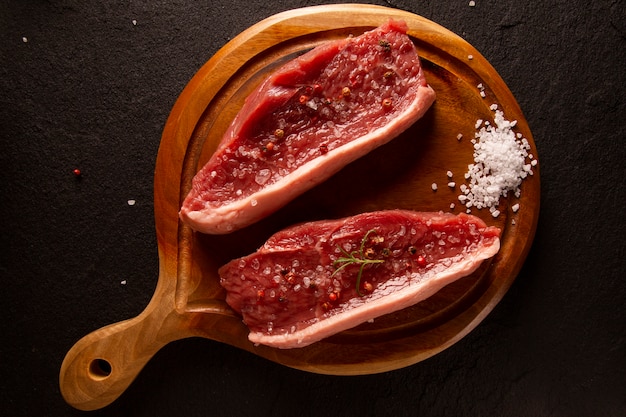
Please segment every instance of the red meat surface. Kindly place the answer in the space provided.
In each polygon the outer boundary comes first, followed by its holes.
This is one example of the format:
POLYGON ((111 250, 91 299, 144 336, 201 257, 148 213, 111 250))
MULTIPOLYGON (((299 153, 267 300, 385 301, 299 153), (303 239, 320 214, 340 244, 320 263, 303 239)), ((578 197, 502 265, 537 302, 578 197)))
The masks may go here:
POLYGON ((396 137, 424 114, 435 100, 435 93, 426 82, 415 46, 406 34, 407 26, 402 22, 391 21, 385 25, 359 36, 326 43, 289 62, 268 78, 249 96, 227 131, 214 154, 193 180, 191 189, 180 210, 180 218, 197 231, 214 234, 228 233, 249 225, 272 213, 305 191, 327 179, 349 163, 396 137))
POLYGON ((475 271, 483 261, 496 254, 500 246, 500 229, 486 226, 479 218, 465 214, 423 213, 401 210, 389 210, 362 214, 339 220, 309 222, 289 228, 275 234, 255 253, 232 261, 220 268, 221 285, 227 290, 227 303, 242 316, 250 331, 249 339, 254 343, 283 348, 302 347, 382 315, 405 308, 427 298, 448 284, 475 271), (351 258, 369 261, 364 263, 344 261, 351 258))

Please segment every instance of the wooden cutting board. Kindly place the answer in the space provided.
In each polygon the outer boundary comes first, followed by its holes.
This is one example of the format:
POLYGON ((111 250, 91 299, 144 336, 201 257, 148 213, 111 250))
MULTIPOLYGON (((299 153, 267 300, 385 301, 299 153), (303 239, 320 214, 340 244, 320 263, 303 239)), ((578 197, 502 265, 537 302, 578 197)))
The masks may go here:
POLYGON ((248 330, 224 302, 225 295, 218 282, 217 268, 231 259, 254 251, 273 233, 286 226, 306 220, 329 219, 375 210, 397 208, 425 211, 465 211, 457 199, 460 192, 447 186, 449 170, 459 186, 469 163, 473 163, 473 139, 477 119, 494 120, 490 105, 495 102, 509 120, 517 120, 516 130, 529 140, 532 154, 537 154, 530 130, 517 102, 499 75, 478 51, 452 32, 420 16, 390 8, 355 4, 320 6, 294 10, 275 15, 247 29, 218 51, 196 74, 178 98, 164 129, 155 174, 155 211, 160 270, 155 294, 144 311, 137 317, 107 326, 84 337, 68 352, 60 371, 60 389, 68 404, 87 411, 103 407, 118 398, 157 351, 171 341, 194 336, 208 338, 246 350, 280 364, 315 373, 349 375, 377 373, 417 363, 449 347, 475 328, 503 297, 520 270, 530 248, 538 221, 540 184, 538 164, 533 175, 523 182, 521 198, 501 198, 501 215, 494 219, 488 210, 472 210, 487 223, 502 228, 502 250, 475 273, 448 286, 426 301, 301 349, 281 350, 251 344, 247 339, 248 330), (407 21, 410 35, 421 55, 427 79, 437 93, 437 100, 426 116, 395 140, 354 163, 265 220, 228 236, 200 235, 179 223, 177 213, 195 172, 208 160, 248 93, 282 63, 323 42, 360 34, 392 18, 407 21), (511 205, 520 203, 519 211, 513 212, 511 205), (439 185, 437 192, 431 189, 433 182, 439 185))

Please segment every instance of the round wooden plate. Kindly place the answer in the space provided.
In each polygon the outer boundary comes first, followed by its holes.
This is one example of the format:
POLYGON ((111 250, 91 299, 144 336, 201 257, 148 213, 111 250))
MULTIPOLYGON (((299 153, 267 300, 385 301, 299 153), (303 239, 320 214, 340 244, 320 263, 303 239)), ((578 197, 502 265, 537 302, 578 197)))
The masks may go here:
POLYGON ((247 339, 248 329, 224 302, 225 294, 218 281, 217 268, 233 258, 253 252, 273 233, 291 224, 307 220, 336 218, 374 210, 398 208, 422 211, 466 211, 457 199, 467 166, 473 162, 473 139, 478 119, 493 121, 492 103, 497 104, 508 120, 517 120, 516 130, 529 140, 532 155, 538 155, 530 130, 517 102, 497 72, 476 49, 450 31, 416 14, 378 6, 353 4, 309 7, 277 14, 247 29, 218 51, 195 75, 178 98, 164 129, 155 175, 155 211, 160 263, 159 281, 152 300, 141 316, 97 330, 81 339, 67 354, 60 373, 61 391, 67 402, 80 409, 94 409, 106 405, 119 396, 159 348, 174 340, 197 335, 230 344, 281 364, 311 372, 342 375, 378 373, 414 364, 451 346, 478 325, 504 295, 519 272, 531 246, 539 216, 539 166, 534 167, 534 174, 522 182, 520 199, 511 196, 500 200, 500 216, 493 218, 488 210, 475 210, 471 213, 502 229, 501 251, 473 274, 446 287, 432 297, 412 307, 362 325, 305 348, 284 350, 252 345, 247 339), (230 235, 216 236, 197 234, 179 222, 177 212, 196 172, 209 158, 249 92, 282 63, 326 41, 358 35, 391 19, 405 20, 420 55, 427 79, 438 95, 427 115, 396 139, 350 165, 323 184, 305 194, 265 220, 230 235), (449 188, 447 172, 451 171, 458 186, 449 188), (519 202, 520 210, 514 213, 510 206, 519 202), (439 185, 437 192, 431 189, 433 182, 439 185))

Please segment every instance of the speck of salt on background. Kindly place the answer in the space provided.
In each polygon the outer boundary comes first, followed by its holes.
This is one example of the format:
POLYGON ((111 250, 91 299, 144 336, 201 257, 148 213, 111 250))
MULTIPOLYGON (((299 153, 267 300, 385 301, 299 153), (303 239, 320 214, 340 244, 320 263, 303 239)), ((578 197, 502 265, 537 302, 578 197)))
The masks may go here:
POLYGON ((133 26, 136 26, 137 25, 137 21, 138 20, 134 19, 132 21, 133 26))
POLYGON ((127 202, 128 205, 130 206, 134 206, 136 204, 136 200, 132 199, 129 199, 127 202))
POLYGON ((470 0, 472 1, 469 1, 469 5, 470 7, 474 7, 476 4, 474 0, 470 0))
POLYGON ((22 36, 22 40, 25 44, 26 43, 28 42, 28 39, 25 35, 23 38, 22 36))

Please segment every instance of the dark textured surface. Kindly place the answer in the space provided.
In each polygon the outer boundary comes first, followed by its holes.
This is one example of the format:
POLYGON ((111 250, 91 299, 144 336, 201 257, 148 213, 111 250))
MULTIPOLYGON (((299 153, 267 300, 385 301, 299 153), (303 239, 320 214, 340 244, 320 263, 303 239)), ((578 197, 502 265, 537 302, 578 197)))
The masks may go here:
MULTIPOLYGON (((428 1, 394 0, 373 2, 416 12, 458 33, 481 51, 504 78, 523 109, 534 135, 542 164, 541 214, 535 242, 524 268, 502 302, 473 332, 449 349, 420 364, 384 374, 358 377, 321 376, 292 370, 209 340, 193 339, 172 343, 159 352, 117 402, 91 414, 101 416, 289 415, 566 416, 626 416, 626 266, 624 237, 625 120, 626 15, 623 2, 603 0, 595 2, 546 0, 535 2, 477 0, 474 8, 466 0, 428 1)), ((58 389, 58 372, 65 353, 81 337, 98 328, 140 314, 154 292, 158 266, 153 221, 152 180, 161 131, 174 101, 192 76, 228 40, 252 24, 276 12, 323 2, 289 0, 263 1, 129 1, 88 2, 60 1, 4 1, 0 7, 0 216, 2 223, 0 266, 3 299, 0 358, 0 416, 50 416, 83 415, 65 404, 58 389), (83 171, 81 180, 72 175, 74 167, 83 171)))

